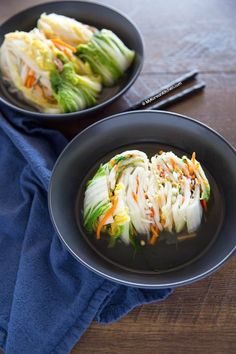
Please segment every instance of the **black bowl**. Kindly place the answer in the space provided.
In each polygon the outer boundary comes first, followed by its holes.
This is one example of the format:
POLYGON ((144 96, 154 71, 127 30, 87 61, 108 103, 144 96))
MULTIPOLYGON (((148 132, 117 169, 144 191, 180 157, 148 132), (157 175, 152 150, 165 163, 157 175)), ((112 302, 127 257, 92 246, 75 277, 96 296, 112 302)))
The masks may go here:
POLYGON ((134 111, 136 112, 119 114, 103 120, 91 126, 75 137, 64 150, 58 159, 54 168, 51 180, 49 194, 49 209, 54 226, 61 239, 75 258, 90 269, 107 278, 128 285, 151 288, 175 287, 196 281, 210 274, 223 264, 228 257, 234 252, 236 244, 236 220, 235 216, 236 204, 236 152, 221 136, 206 126, 187 117, 167 112, 155 111, 134 111), (101 162, 105 162, 116 153, 132 148, 136 148, 145 151, 150 157, 161 149, 165 151, 171 150, 179 154, 190 154, 195 151, 198 159, 202 164, 211 184, 211 195, 208 208, 207 219, 202 225, 196 238, 177 244, 168 245, 160 241, 156 246, 148 246, 140 253, 133 254, 131 246, 121 245, 108 249, 106 237, 98 240, 92 235, 88 235, 83 227, 82 210, 85 183, 98 167, 101 162))
POLYGON ((140 73, 143 63, 143 43, 140 33, 135 24, 122 14, 112 8, 96 3, 84 1, 64 1, 60 2, 54 2, 42 4, 29 8, 13 16, 0 26, 0 45, 2 44, 5 34, 17 30, 28 31, 34 28, 38 19, 43 12, 50 13, 54 12, 77 19, 82 22, 89 24, 98 28, 106 28, 111 30, 119 36, 129 48, 135 50, 136 54, 134 62, 127 72, 117 85, 111 88, 104 88, 96 106, 89 108, 81 111, 63 114, 50 114, 40 113, 26 103, 20 100, 15 96, 8 92, 2 80, 0 82, 0 101, 12 108, 22 113, 39 118, 42 120, 62 120, 76 118, 80 118, 90 113, 95 113, 102 108, 113 102, 127 91, 135 81, 140 73))

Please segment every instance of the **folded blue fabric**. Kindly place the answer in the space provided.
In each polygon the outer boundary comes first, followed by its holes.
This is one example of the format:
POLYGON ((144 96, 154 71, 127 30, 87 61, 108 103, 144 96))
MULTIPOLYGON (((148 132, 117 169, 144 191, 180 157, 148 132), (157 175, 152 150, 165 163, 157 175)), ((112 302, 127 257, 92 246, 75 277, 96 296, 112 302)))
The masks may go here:
POLYGON ((40 122, 22 116, 0 105, 1 112, 0 117, 0 346, 7 354, 68 353, 93 320, 104 323, 115 321, 138 305, 164 299, 170 294, 171 289, 157 290, 146 290, 122 286, 104 279, 90 271, 74 259, 64 247, 56 235, 50 220, 47 205, 47 190, 53 165, 60 152, 67 142, 61 133, 41 127, 40 122))

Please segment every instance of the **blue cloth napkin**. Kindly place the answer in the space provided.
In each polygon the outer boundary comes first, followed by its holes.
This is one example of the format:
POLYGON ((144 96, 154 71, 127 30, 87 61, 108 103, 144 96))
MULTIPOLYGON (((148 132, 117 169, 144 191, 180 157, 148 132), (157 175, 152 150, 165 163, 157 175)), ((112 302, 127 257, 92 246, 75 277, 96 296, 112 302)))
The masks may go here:
POLYGON ((146 290, 122 286, 104 279, 90 271, 72 257, 59 240, 50 221, 47 204, 47 191, 52 168, 57 157, 67 142, 63 135, 59 132, 41 127, 40 123, 10 110, 4 106, 0 106, 1 111, 0 116, 0 347, 8 354, 26 354, 69 353, 94 318, 100 323, 108 323, 117 320, 137 305, 165 299, 170 293, 171 289, 157 290, 146 290))

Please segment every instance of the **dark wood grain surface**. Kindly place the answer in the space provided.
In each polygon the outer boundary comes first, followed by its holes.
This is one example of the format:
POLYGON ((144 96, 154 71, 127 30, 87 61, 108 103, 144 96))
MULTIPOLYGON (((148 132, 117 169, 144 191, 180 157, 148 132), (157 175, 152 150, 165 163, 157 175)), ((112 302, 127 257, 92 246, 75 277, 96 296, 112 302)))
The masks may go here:
MULTIPOLYGON (((207 82, 205 92, 169 109, 172 111, 188 115, 212 127, 226 138, 232 145, 236 146, 236 5, 235 0, 208 0, 204 1, 190 0, 145 0, 103 0, 101 2, 115 7, 129 16, 138 26, 142 33, 145 44, 145 63, 141 76, 125 96, 103 112, 84 121, 63 125, 54 124, 55 128, 63 131, 70 138, 90 123, 108 115, 121 111, 136 101, 152 92, 165 83, 194 68, 199 68, 200 78, 207 82)), ((119 354, 138 353, 178 354, 186 353, 207 354, 236 353, 236 258, 232 257, 222 269, 206 279, 185 287, 177 289, 166 301, 159 304, 146 305, 136 309, 117 323, 109 325, 99 325, 94 322, 73 350, 72 354, 115 353, 119 354)), ((29 6, 44 1, 28 0, 0 0, 0 21, 29 6)))

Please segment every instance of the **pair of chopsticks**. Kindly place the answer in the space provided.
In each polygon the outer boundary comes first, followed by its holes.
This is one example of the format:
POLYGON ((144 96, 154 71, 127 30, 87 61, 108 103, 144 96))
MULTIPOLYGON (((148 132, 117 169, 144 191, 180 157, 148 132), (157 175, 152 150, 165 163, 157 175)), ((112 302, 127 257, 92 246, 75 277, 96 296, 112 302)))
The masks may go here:
POLYGON ((198 72, 196 69, 190 72, 161 87, 158 92, 153 94, 138 102, 132 106, 125 110, 126 112, 131 111, 142 109, 152 109, 150 110, 164 109, 168 107, 173 104, 180 102, 185 99, 203 90, 206 84, 202 81, 184 90, 180 91, 180 92, 169 97, 170 98, 163 99, 166 95, 180 87, 185 84, 193 80, 197 76, 198 72))

